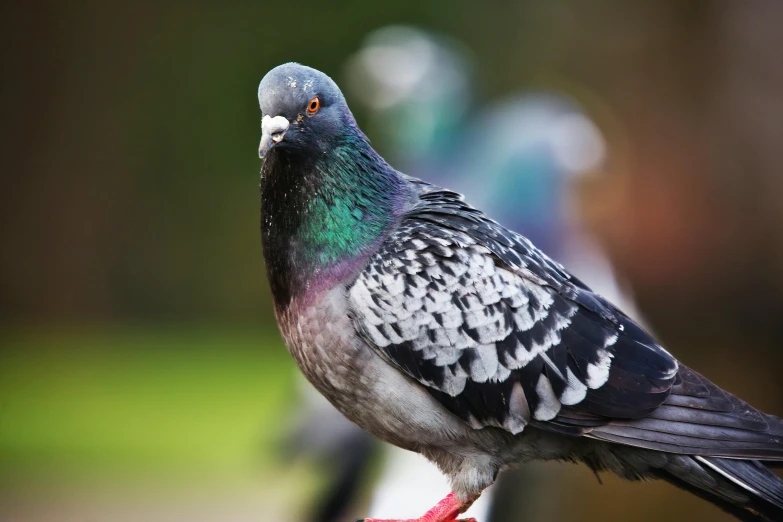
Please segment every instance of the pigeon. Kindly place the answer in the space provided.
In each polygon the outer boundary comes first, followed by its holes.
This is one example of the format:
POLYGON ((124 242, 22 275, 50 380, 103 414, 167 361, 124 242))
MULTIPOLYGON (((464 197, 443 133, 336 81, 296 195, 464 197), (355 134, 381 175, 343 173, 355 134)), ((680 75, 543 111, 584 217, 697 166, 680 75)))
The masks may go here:
POLYGON ((305 377, 347 418, 381 440, 427 457, 447 476, 453 491, 415 522, 455 522, 505 468, 533 460, 580 461, 596 472, 610 471, 630 480, 663 479, 711 502, 742 520, 783 520, 783 481, 769 469, 783 464, 783 420, 759 411, 679 362, 644 329, 520 235, 498 224, 455 192, 412 178, 392 168, 373 148, 357 124, 337 84, 324 73, 294 62, 269 70, 260 83, 258 93, 261 115, 261 235, 265 268, 282 337, 305 377))

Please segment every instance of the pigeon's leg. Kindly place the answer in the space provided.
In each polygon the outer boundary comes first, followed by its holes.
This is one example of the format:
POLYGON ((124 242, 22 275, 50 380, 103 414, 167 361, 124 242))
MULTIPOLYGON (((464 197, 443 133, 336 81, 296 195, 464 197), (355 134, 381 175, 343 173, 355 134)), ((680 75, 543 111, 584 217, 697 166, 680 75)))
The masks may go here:
POLYGON ((356 522, 476 522, 475 518, 461 519, 457 520, 456 517, 467 510, 478 497, 477 496, 465 502, 459 501, 453 492, 448 495, 435 506, 421 517, 416 519, 408 519, 404 520, 398 519, 365 519, 356 522))

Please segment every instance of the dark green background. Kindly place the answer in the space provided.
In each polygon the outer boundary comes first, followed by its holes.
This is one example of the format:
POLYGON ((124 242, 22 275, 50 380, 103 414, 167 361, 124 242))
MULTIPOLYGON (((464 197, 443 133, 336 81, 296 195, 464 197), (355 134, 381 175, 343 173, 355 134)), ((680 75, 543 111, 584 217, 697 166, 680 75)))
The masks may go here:
MULTIPOLYGON (((411 24, 458 40, 472 53, 478 96, 487 102, 531 87, 555 89, 577 99, 605 132, 610 146, 610 164, 581 188, 583 216, 633 290, 650 325, 673 352, 726 387, 771 412, 783 414, 781 335, 783 331, 783 175, 783 61, 783 8, 775 1, 727 2, 427 2, 402 0, 394 2, 258 2, 138 4, 45 2, 4 5, 0 18, 3 57, 0 212, 0 507, 0 520, 83 520, 92 505, 101 519, 113 519, 110 511, 148 513, 137 500, 170 496, 136 491, 139 484, 165 483, 164 492, 211 484, 198 499, 248 498, 258 521, 281 515, 312 492, 312 474, 275 458, 292 400, 294 369, 278 337, 263 273, 258 227, 259 117, 255 90, 265 72, 281 62, 298 61, 323 70, 341 82, 344 63, 371 30, 391 24, 411 24), (117 484, 134 484, 133 495, 117 484)), ((625 501, 643 507, 639 520, 657 520, 680 509, 717 521, 714 510, 665 486, 596 485, 582 469, 565 476, 589 519, 626 520, 625 501)), ((382 152, 393 155, 379 136, 373 141, 382 152)), ((360 124, 368 119, 354 104, 360 124)))

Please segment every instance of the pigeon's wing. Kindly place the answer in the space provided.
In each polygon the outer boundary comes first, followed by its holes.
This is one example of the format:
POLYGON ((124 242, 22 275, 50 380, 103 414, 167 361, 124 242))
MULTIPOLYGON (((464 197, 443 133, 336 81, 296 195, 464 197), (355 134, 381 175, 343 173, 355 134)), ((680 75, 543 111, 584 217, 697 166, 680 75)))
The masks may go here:
POLYGON ((478 428, 492 424, 518 434, 530 421, 547 422, 556 418, 564 405, 580 405, 588 414, 628 419, 642 417, 660 405, 668 397, 678 363, 630 320, 619 314, 611 320, 562 294, 531 273, 516 270, 501 261, 493 251, 470 234, 413 217, 407 221, 384 244, 348 290, 357 332, 386 359, 421 384, 452 412, 478 428))
POLYGON ((457 194, 424 186, 421 206, 410 213, 348 289, 356 330, 381 356, 422 385, 450 411, 475 427, 497 426, 518 434, 528 423, 549 430, 653 449, 694 454, 783 459, 783 421, 759 412, 678 363, 646 331, 551 260, 521 236, 507 230, 463 202, 457 194))

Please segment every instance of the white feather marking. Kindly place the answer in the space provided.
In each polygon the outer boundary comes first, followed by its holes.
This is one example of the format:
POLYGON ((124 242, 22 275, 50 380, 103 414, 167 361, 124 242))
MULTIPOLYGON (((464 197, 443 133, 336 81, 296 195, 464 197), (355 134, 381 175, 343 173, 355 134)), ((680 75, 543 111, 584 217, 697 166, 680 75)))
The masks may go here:
POLYGON ((546 351, 541 351, 540 355, 544 361, 555 373, 561 380, 566 381, 566 377, 562 373, 557 367, 547 354, 546 351))
POLYGON ((441 320, 440 322, 444 328, 456 328, 462 326, 463 322, 462 314, 457 308, 452 306, 452 307, 443 312, 440 318, 441 320))
POLYGON ((597 389, 606 383, 609 377, 611 362, 613 356, 610 352, 603 350, 598 350, 598 363, 589 363, 587 367, 587 376, 586 383, 589 389, 597 389))
POLYGON ((350 291, 350 296, 354 303, 354 307, 362 311, 365 319, 371 324, 378 325, 383 322, 383 315, 372 300, 370 292, 362 280, 358 280, 353 286, 350 291))
POLYGON ((490 280, 494 289, 498 292, 500 292, 503 290, 506 283, 502 273, 499 269, 495 274, 492 275, 490 280))
POLYGON ((470 375, 472 379, 477 382, 485 382, 496 374, 498 365, 497 352, 494 344, 490 345, 480 345, 475 348, 476 356, 471 362, 470 367, 470 375))
POLYGON ((458 262, 466 266, 468 265, 471 257, 470 253, 465 249, 457 249, 455 252, 455 256, 458 262))
POLYGON ((450 372, 453 376, 467 380, 468 376, 464 369, 463 369, 461 365, 457 364, 458 365, 453 365, 446 367, 450 372))
POLYGON ((485 276, 490 276, 496 273, 496 266, 494 260, 489 256, 484 256, 483 258, 482 271, 485 276))
POLYGON ((525 278, 520 278, 520 280, 530 293, 532 295, 538 300, 544 310, 549 308, 552 304, 554 300, 551 294, 543 287, 525 278))
POLYGON ((431 291, 429 294, 436 303, 440 304, 451 303, 451 296, 449 293, 441 291, 431 291))
POLYGON ((475 311, 480 311, 484 308, 477 296, 471 294, 467 294, 461 301, 464 312, 475 311))
POLYGON ((429 266, 427 267, 436 266, 436 262, 434 257, 432 253, 428 252, 424 252, 418 254, 424 265, 429 266))
POLYGON ((479 294, 479 298, 481 303, 486 306, 494 304, 500 301, 501 297, 498 291, 492 286, 487 285, 479 294))
POLYGON ((533 342, 530 348, 530 354, 531 358, 540 355, 545 355, 545 352, 551 347, 560 343, 561 339, 560 334, 553 330, 548 330, 545 334, 542 343, 533 342))
POLYGON ((507 368, 511 370, 515 370, 523 367, 525 363, 521 362, 517 356, 520 351, 527 353, 524 347, 518 339, 514 337, 513 342, 515 343, 513 349, 509 353, 512 357, 506 357, 506 364, 507 368))
POLYGON ((448 247, 444 246, 437 250, 437 254, 442 257, 451 258, 454 254, 454 250, 448 247))
POLYGON ((536 388, 536 392, 539 399, 539 403, 534 414, 535 419, 542 421, 547 421, 553 419, 559 412, 561 405, 555 394, 549 379, 542 373, 539 378, 536 388))
POLYGON ((585 398, 587 390, 587 386, 574 375, 570 368, 567 368, 567 386, 560 398, 560 402, 565 405, 572 405, 577 404, 585 398))
POLYGON ((434 319, 431 314, 429 314, 424 311, 419 309, 414 314, 413 318, 417 325, 422 326, 432 326, 434 322, 434 319))
POLYGON ((513 434, 517 434, 523 431, 524 428, 530 419, 530 411, 529 406, 520 383, 516 382, 513 386, 509 399, 509 409, 508 414, 502 426, 513 434))
POLYGON ((476 328, 476 333, 481 343, 493 343, 501 341, 508 337, 511 332, 511 328, 502 324, 503 323, 497 321, 490 324, 484 325, 476 328))
POLYGON ((445 260, 441 263, 450 270, 454 275, 454 277, 460 277, 470 270, 468 266, 464 264, 459 262, 454 262, 449 260, 445 260))
POLYGON ((743 482, 736 477, 732 475, 721 469, 701 456, 694 456, 694 458, 703 464, 709 467, 729 480, 739 486, 746 490, 751 492, 759 497, 763 497, 756 489, 749 485, 743 482))
POLYGON ((380 278, 383 285, 388 291, 389 295, 394 296, 401 294, 405 289, 405 284, 404 277, 400 274, 393 275, 384 275, 380 278))
POLYGON ((366 286, 367 289, 377 289, 380 285, 379 277, 377 273, 371 273, 366 276, 360 279, 361 283, 366 286))
POLYGON ((524 346, 522 342, 518 341, 516 347, 514 354, 514 358, 517 368, 521 368, 525 366, 536 357, 541 353, 532 346, 528 348, 529 347, 524 346))
POLYGON ((514 321, 516 326, 519 331, 526 331, 532 328, 536 322, 532 316, 530 310, 528 306, 519 307, 514 315, 514 321))
POLYGON ((405 341, 399 334, 398 335, 389 323, 381 325, 379 330, 382 330, 382 332, 391 344, 399 344, 405 341))
POLYGON ((515 286, 511 286, 514 283, 506 281, 502 291, 502 296, 510 307, 517 309, 527 306, 529 302, 528 297, 515 286))
POLYGON ((438 347, 436 356, 435 357, 435 364, 439 366, 445 366, 453 364, 457 362, 462 355, 462 351, 457 349, 449 348, 438 347))
POLYGON ((437 347, 451 347, 450 341, 446 331, 441 329, 434 329, 429 332, 427 338, 423 342, 430 343, 437 347), (430 341, 430 334, 433 337, 430 341))
POLYGON ((439 311, 440 307, 438 303, 432 298, 432 294, 424 295, 424 310, 428 313, 433 313, 439 311))
POLYGON ((475 251, 471 253, 471 265, 474 265, 479 267, 483 267, 484 264, 486 259, 489 259, 483 255, 475 251))
POLYGON ((412 341, 412 346, 414 350, 418 350, 423 352, 428 350, 439 349, 440 347, 433 345, 429 338, 426 331, 425 331, 423 335, 412 341))
POLYGON ((467 378, 463 375, 458 375, 450 376, 446 373, 442 389, 444 392, 453 397, 458 395, 463 392, 467 381, 467 378))
POLYGON ((559 314, 555 314, 555 321, 554 328, 557 332, 562 330, 571 324, 570 316, 564 316, 559 314))
POLYGON ((426 286, 422 285, 417 286, 413 285, 407 285, 408 292, 410 293, 412 297, 423 305, 421 300, 428 292, 426 286))
POLYGON ((458 329, 448 329, 443 331, 445 331, 449 341, 449 345, 455 348, 460 349, 472 348, 477 346, 476 341, 458 329))
POLYGON ((377 314, 375 309, 369 307, 365 307, 362 311, 363 317, 367 323, 372 325, 377 326, 385 322, 384 318, 377 314))
POLYGON ((442 280, 443 273, 440 266, 435 264, 433 265, 427 265, 425 270, 427 275, 430 280, 438 282, 442 280))
POLYGON ((477 328, 497 321, 501 316, 494 314, 486 314, 486 308, 482 309, 465 312, 464 317, 465 325, 469 328, 477 328))
POLYGON ((502 382, 507 380, 511 376, 511 371, 509 370, 501 364, 498 364, 498 369, 493 379, 496 382, 502 382))
POLYGON ((440 277, 447 288, 451 288, 456 287, 460 284, 460 279, 454 276, 447 272, 443 271, 440 273, 440 277))
POLYGON ((412 316, 402 319, 403 320, 398 321, 397 325, 400 331, 400 336, 406 341, 410 341, 419 337, 420 333, 420 328, 412 316))
POLYGON ((365 332, 369 335, 375 345, 382 348, 387 346, 392 343, 382 334, 376 326, 369 324, 365 324, 364 327, 365 332))

